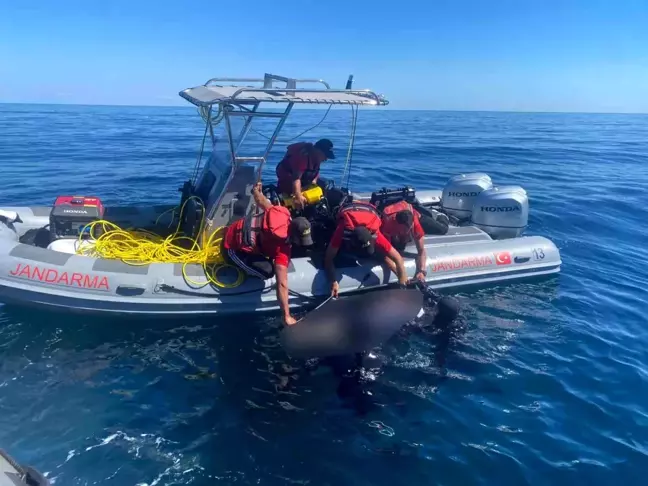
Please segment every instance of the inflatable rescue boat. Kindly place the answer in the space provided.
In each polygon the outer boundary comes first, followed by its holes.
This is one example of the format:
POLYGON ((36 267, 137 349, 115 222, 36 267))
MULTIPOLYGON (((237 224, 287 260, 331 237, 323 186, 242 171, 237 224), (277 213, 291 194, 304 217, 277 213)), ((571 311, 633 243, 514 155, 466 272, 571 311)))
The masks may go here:
MULTIPOLYGON (((180 95, 197 107, 206 124, 202 152, 210 152, 201 170, 183 186, 181 205, 104 207, 98 195, 58 197, 51 207, 0 206, 0 302, 89 313, 164 316, 241 313, 278 310, 274 279, 241 278, 230 266, 217 270, 217 277, 207 275, 203 265, 169 262, 141 264, 93 256, 84 251, 84 245, 93 245, 93 236, 85 234, 94 221, 108 221, 122 228, 136 228, 160 235, 169 234, 176 225, 186 234, 201 238, 256 209, 250 193, 294 104, 352 105, 355 126, 358 106, 386 106, 387 99, 370 91, 352 89, 350 80, 345 89, 334 89, 320 80, 300 80, 267 74, 260 80, 211 79, 204 85, 182 91, 180 95), (262 154, 251 156, 244 142, 255 119, 276 120, 276 126, 262 154), (310 88, 300 86, 317 83, 324 87, 310 88), (210 141, 211 152, 203 146, 210 141), (271 104, 272 111, 261 108, 271 104), (256 86, 240 84, 258 82, 256 86)), ((426 229, 427 281, 432 288, 453 290, 469 286, 483 286, 559 274, 562 260, 558 249, 546 236, 524 236, 529 214, 528 193, 520 186, 501 185, 485 173, 465 173, 452 177, 442 189, 418 191, 411 187, 377 189, 374 193, 353 193, 344 184, 323 186, 320 198, 312 205, 325 214, 331 208, 326 193, 335 187, 354 199, 370 201, 377 205, 407 199, 430 223, 426 229)), ((323 266, 323 246, 294 254, 289 267, 290 305, 297 309, 328 295, 330 288, 323 266)), ((341 295, 379 289, 397 281, 396 276, 377 262, 340 254, 336 263, 341 295)), ((403 251, 409 276, 414 277, 416 250, 412 245, 403 251)), ((345 171, 346 179, 355 136, 352 132, 345 171)))
POLYGON ((4 451, 0 448, 0 486, 49 486, 50 482, 40 473, 30 466, 22 466, 19 464, 4 451))

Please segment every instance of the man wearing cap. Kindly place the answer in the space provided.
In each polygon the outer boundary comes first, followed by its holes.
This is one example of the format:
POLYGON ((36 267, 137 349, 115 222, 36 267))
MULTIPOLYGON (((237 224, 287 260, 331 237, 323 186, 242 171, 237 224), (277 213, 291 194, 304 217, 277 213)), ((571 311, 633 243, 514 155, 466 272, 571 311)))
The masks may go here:
MULTIPOLYGON (((427 258, 424 240, 425 233, 420 221, 421 215, 409 202, 403 200, 390 204, 383 208, 381 231, 394 247, 400 252, 404 251, 406 246, 410 243, 414 243, 417 251, 415 279, 425 283, 427 258)), ((394 265, 387 262, 391 270, 395 271, 394 265)))
POLYGON ((302 189, 317 183, 321 163, 326 160, 335 158, 333 150, 333 143, 327 139, 321 139, 314 144, 306 142, 301 142, 289 145, 282 161, 277 165, 276 172, 278 180, 278 189, 280 193, 293 195, 296 209, 303 209, 307 199, 302 194, 302 189))
POLYGON ((251 190, 258 210, 232 223, 227 229, 222 243, 228 263, 235 265, 248 275, 265 280, 276 276, 276 292, 285 325, 292 325, 297 321, 290 313, 288 301, 288 269, 291 253, 291 245, 312 246, 311 230, 309 221, 302 217, 292 218, 288 209, 282 206, 275 206, 262 194, 262 186, 260 182, 251 190))
POLYGON ((337 227, 330 241, 325 254, 325 266, 328 278, 331 283, 331 296, 338 297, 339 285, 337 280, 334 259, 340 249, 361 256, 374 257, 377 249, 388 265, 395 268, 400 285, 405 285, 408 280, 403 258, 380 231, 381 223, 381 218, 375 206, 367 202, 356 201, 343 204, 338 210, 337 219, 337 227))

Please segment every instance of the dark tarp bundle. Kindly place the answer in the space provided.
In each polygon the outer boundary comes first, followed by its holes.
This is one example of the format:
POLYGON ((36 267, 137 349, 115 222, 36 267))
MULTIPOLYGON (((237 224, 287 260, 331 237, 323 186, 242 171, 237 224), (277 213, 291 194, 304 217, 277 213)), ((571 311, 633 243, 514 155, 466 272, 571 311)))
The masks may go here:
POLYGON ((367 351, 386 342, 392 336, 406 323, 417 317, 423 308, 424 298, 423 293, 416 289, 389 289, 379 291, 332 299, 309 313, 297 323, 284 329, 281 338, 283 346, 291 356, 301 358, 322 357, 344 355, 367 351))

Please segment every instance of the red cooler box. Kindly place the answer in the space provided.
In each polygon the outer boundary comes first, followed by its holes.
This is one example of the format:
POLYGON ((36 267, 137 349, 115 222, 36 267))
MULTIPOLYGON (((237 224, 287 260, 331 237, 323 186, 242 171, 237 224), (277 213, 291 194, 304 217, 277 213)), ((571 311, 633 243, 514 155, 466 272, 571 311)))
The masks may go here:
POLYGON ((84 228, 90 223, 104 218, 104 208, 101 200, 97 197, 75 196, 58 196, 50 214, 50 231, 51 241, 66 238, 79 238, 83 231, 89 236, 89 228, 84 228))

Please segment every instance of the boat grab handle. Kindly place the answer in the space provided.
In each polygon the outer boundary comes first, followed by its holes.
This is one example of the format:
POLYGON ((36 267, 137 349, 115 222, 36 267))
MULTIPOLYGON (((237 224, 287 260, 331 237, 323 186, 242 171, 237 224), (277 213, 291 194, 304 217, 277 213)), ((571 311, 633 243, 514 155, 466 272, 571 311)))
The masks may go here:
POLYGON ((118 295, 129 296, 138 296, 143 294, 147 289, 144 287, 125 285, 121 285, 116 288, 116 292, 118 295))

